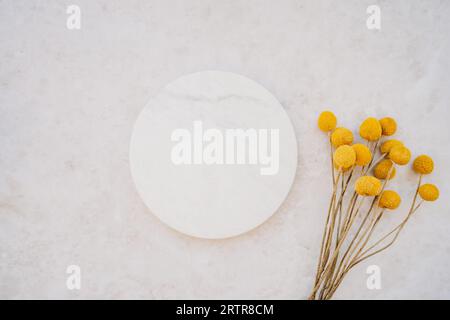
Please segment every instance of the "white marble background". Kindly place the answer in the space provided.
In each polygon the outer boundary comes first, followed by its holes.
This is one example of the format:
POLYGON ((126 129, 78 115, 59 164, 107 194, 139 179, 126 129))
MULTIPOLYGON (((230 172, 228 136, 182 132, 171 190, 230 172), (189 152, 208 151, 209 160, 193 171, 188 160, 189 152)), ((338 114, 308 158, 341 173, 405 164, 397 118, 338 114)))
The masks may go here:
MULTIPOLYGON (((450 298, 449 132, 450 74, 450 1, 383 0, 307 1, 219 0, 103 1, 78 0, 64 1, 3 1, 0 5, 0 296, 8 299, 29 298, 137 298, 154 299, 177 298, 221 298, 304 299, 310 289, 327 203, 324 190, 329 186, 325 137, 316 129, 316 116, 325 107, 335 111, 342 124, 355 129, 366 116, 394 116, 400 124, 399 136, 416 153, 428 153, 435 158, 436 172, 428 180, 440 185, 441 197, 438 202, 426 205, 407 227, 396 246, 353 271, 337 293, 336 298, 388 299, 409 298, 450 298), (282 209, 258 229, 233 239, 216 241, 193 239, 170 230, 148 211, 136 192, 130 176, 128 158, 129 139, 134 121, 146 102, 166 84, 182 74, 209 69, 225 70, 242 74, 256 80, 278 97, 292 119, 299 142, 299 160, 297 176, 292 192, 282 209), (82 287, 79 292, 66 289, 66 266, 76 264, 82 268, 82 287), (78 4, 82 11, 82 28, 78 32, 66 29, 66 6, 78 4), (382 290, 366 289, 366 266, 378 264, 382 271, 382 290), (381 32, 366 29, 366 7, 377 3, 381 8, 381 32)), ((414 177, 403 167, 404 181, 412 183, 414 177)), ((403 196, 410 195, 411 188, 402 183, 403 196)), ((405 213, 407 203, 388 219, 405 213)))

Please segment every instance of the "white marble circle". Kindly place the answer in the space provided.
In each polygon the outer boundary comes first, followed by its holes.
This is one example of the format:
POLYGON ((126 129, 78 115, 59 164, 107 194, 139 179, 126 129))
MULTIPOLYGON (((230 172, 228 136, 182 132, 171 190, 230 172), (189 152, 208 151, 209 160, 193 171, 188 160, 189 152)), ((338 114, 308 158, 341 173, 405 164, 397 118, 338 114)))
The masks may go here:
POLYGON ((243 76, 226 72, 206 71, 183 76, 168 85, 146 105, 136 121, 130 144, 130 163, 132 175, 140 196, 151 211, 163 222, 174 229, 191 236, 214 239, 232 237, 253 229, 265 221, 277 210, 288 194, 294 178, 297 164, 297 146, 293 127, 282 106, 274 96, 259 84, 243 76))

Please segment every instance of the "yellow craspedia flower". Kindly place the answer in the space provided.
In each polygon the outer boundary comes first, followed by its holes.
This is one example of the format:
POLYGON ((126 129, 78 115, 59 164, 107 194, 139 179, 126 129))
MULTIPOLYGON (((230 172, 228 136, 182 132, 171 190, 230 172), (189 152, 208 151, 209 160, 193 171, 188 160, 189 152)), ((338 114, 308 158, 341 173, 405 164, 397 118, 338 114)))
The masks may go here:
POLYGON ((414 171, 420 174, 429 174, 433 171, 434 167, 434 163, 431 157, 430 157, 426 155, 420 155, 415 159, 413 163, 413 167, 414 171))
POLYGON ((341 170, 342 172, 346 172, 350 170, 352 168, 350 167, 346 168, 340 167, 333 159, 333 164, 335 169, 337 170, 341 170))
POLYGON ((342 168, 344 169, 349 168, 355 164, 356 158, 356 154, 354 150, 351 146, 345 145, 343 145, 338 147, 335 151, 333 155, 333 160, 335 164, 338 168, 342 168))
POLYGON ((419 187, 419 194, 422 199, 426 201, 434 201, 438 199, 439 195, 439 189, 433 184, 425 184, 419 187))
POLYGON ((331 136, 331 140, 332 144, 336 147, 338 147, 342 145, 348 145, 352 143, 353 141, 353 133, 348 129, 341 127, 335 129, 331 136))
POLYGON ((395 146, 390 150, 389 155, 389 159, 390 159, 395 163, 399 165, 406 165, 409 161, 411 157, 411 154, 409 149, 403 146, 395 146))
POLYGON ((395 177, 396 173, 396 170, 394 164, 391 160, 388 159, 384 159, 377 164, 374 170, 374 176, 379 179, 386 179, 388 176, 390 170, 392 169, 388 179, 389 180, 395 177))
POLYGON ((378 205, 382 208, 390 209, 392 210, 398 208, 401 202, 401 198, 398 194, 397 192, 390 190, 386 190, 381 193, 381 194, 378 205))
POLYGON ((360 127, 359 132, 361 137, 366 140, 370 141, 374 141, 378 140, 381 136, 382 132, 382 129, 379 121, 372 117, 370 117, 363 121, 363 122, 360 127))
POLYGON ((365 166, 369 164, 372 158, 372 156, 371 152, 368 147, 362 144, 356 144, 352 145, 352 147, 355 152, 356 156, 356 165, 361 166, 365 166))
POLYGON ((334 130, 336 128, 337 120, 335 115, 330 111, 323 111, 319 116, 318 121, 318 125, 320 129, 321 130, 327 132, 334 130))
POLYGON ((382 130, 382 135, 389 136, 393 135, 395 133, 397 129, 397 125, 396 121, 392 118, 388 117, 386 117, 379 120, 382 130))
POLYGON ((380 151, 382 154, 389 153, 391 149, 395 146, 403 146, 403 144, 401 141, 393 139, 389 140, 384 141, 380 147, 380 151))
POLYGON ((359 195, 364 196, 375 196, 379 194, 381 190, 382 186, 381 182, 377 178, 370 176, 363 176, 359 178, 358 178, 355 183, 355 190, 359 195))

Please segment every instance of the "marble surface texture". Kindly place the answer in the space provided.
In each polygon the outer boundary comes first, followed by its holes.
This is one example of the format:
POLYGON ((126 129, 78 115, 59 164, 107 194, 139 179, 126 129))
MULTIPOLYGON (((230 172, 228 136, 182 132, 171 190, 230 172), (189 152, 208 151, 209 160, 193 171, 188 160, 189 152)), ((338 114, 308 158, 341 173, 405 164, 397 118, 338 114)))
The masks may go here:
MULTIPOLYGON (((305 299, 310 289, 321 236, 329 189, 328 157, 325 137, 316 127, 317 114, 326 107, 334 110, 342 124, 355 130, 364 117, 390 115, 399 120, 399 137, 417 154, 426 153, 435 157, 436 171, 428 180, 440 185, 441 197, 436 203, 426 205, 412 220, 394 247, 354 269, 336 295, 336 299, 450 298, 450 214, 449 210, 450 110, 450 2, 409 0, 281 1, 138 0, 4 1, 0 6, 0 298, 118 299, 217 298, 305 299), (148 211, 135 190, 130 174, 128 151, 133 124, 146 102, 168 83, 181 75, 202 70, 220 70, 239 73, 257 81, 277 97, 291 118, 298 140, 298 166, 293 188, 279 211, 263 225, 248 233, 228 240, 199 240, 177 233, 164 225, 148 211), (82 290, 68 290, 66 286, 66 267, 73 264, 80 265, 82 274, 82 290), (382 290, 367 290, 366 267, 377 264, 382 271, 382 290), (68 30, 66 8, 73 3, 81 7, 82 21, 81 30, 68 30), (381 30, 368 30, 366 8, 375 3, 381 7, 381 30)), ((411 196, 414 177, 408 168, 402 168, 394 184, 406 199, 411 196)), ((406 212, 406 200, 398 212, 386 217, 393 222, 406 212)))

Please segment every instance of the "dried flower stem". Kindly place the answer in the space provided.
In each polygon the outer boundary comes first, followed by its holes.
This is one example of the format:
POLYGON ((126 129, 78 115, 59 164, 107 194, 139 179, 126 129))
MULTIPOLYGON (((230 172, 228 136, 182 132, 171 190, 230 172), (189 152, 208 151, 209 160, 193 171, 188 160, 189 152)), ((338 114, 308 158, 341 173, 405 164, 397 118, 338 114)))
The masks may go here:
MULTIPOLYGON (((321 273, 317 282, 309 298, 314 300, 316 292, 318 291, 321 286, 323 281, 326 280, 334 264, 333 262, 336 258, 338 255, 340 249, 344 243, 344 241, 350 229, 351 228, 346 228, 343 233, 339 242, 336 248, 333 253, 331 260, 330 258, 331 264, 327 265, 321 273)), ((358 205, 356 209, 356 213, 351 216, 349 222, 350 227, 364 202, 364 198, 362 198, 358 205)))
MULTIPOLYGON (((374 155, 377 149, 378 145, 380 141, 381 140, 377 140, 373 147, 372 151, 371 149, 372 155, 374 155)), ((368 166, 368 168, 370 168, 374 159, 374 158, 373 156, 368 166)))
MULTIPOLYGON (((334 287, 334 283, 338 277, 339 272, 345 263, 346 259, 350 251, 350 256, 357 247, 367 233, 370 229, 370 222, 369 226, 365 227, 365 230, 356 245, 357 246, 353 246, 359 235, 363 229, 369 219, 371 213, 377 201, 377 197, 374 198, 360 225, 359 226, 357 231, 351 242, 340 261, 338 268, 332 272, 332 279, 331 286, 326 286, 324 291, 329 292, 334 287)), ((351 225, 347 227, 350 231, 351 225)))
MULTIPOLYGON (((358 264, 374 255, 379 253, 385 250, 394 244, 405 225, 413 213, 419 208, 423 201, 421 201, 416 207, 415 205, 417 198, 419 188, 421 184, 422 175, 420 175, 419 180, 413 200, 409 211, 405 219, 396 227, 371 246, 365 250, 364 250, 374 231, 383 214, 383 210, 378 214, 372 226, 367 230, 370 230, 363 244, 355 255, 350 259, 347 258, 347 262, 343 262, 344 267, 342 272, 339 273, 339 267, 337 275, 333 281, 333 285, 323 297, 326 299, 330 299, 343 280, 345 275, 354 267, 358 264), (371 250, 375 248, 392 234, 395 234, 391 241, 384 246, 370 253, 371 250)), ((354 252, 358 244, 357 244, 352 251, 354 252)), ((352 256, 353 252, 349 255, 352 256)))
POLYGON ((330 159, 331 165, 332 179, 334 185, 335 179, 335 173, 333 159, 333 146, 331 138, 331 132, 328 133, 328 137, 330 148, 330 159))
POLYGON ((419 180, 413 200, 409 211, 406 217, 399 225, 384 236, 373 245, 363 252, 359 257, 360 258, 362 257, 372 249, 374 248, 384 240, 396 231, 397 231, 396 235, 395 235, 394 239, 396 239, 399 233, 403 228, 413 213, 419 208, 423 201, 420 202, 419 205, 415 206, 416 200, 417 202, 418 191, 420 187, 422 178, 422 175, 419 175, 419 180))
POLYGON ((371 162, 367 167, 367 168, 363 173, 362 175, 365 175, 373 169, 380 161, 384 159, 387 155, 388 154, 384 153, 375 161, 371 161, 371 162))
MULTIPOLYGON (((349 263, 353 261, 353 259, 359 255, 367 243, 382 215, 383 211, 371 220, 368 219, 378 200, 378 196, 375 196, 364 218, 343 255, 339 260, 339 252, 345 240, 346 236, 350 230, 361 206, 354 212, 354 203, 356 200, 355 192, 348 206, 347 212, 346 221, 342 226, 342 231, 343 237, 339 238, 336 238, 336 246, 333 257, 322 275, 326 274, 324 278, 319 277, 316 283, 316 287, 320 288, 323 283, 319 296, 320 299, 324 299, 330 294, 335 291, 336 282, 346 270, 349 263), (359 248, 355 256, 352 254, 359 248), (365 225, 368 220, 369 224, 365 225), (363 242, 362 246, 359 245, 363 242), (344 271, 341 273, 342 268, 344 271), (360 232, 364 230, 362 234, 360 232)), ((339 201, 341 202, 346 189, 343 188, 339 201)), ((385 189, 387 179, 383 184, 381 192, 385 189)), ((346 185, 348 185, 350 179, 348 179, 346 185)), ((393 167, 389 170, 393 171, 393 167)), ((337 228, 341 228, 340 224, 337 228)))
MULTIPOLYGON (((327 219, 325 225, 322 240, 321 250, 320 253, 319 260, 317 268, 316 279, 315 283, 319 282, 318 281, 318 278, 321 273, 325 259, 326 259, 324 249, 325 251, 325 244, 327 240, 328 242, 329 228, 330 220, 334 202, 335 202, 337 185, 341 172, 340 174, 340 171, 336 180, 334 178, 334 167, 332 162, 333 189, 333 190, 328 209, 327 219)), ((332 146, 331 141, 330 142, 330 146, 332 146)))

